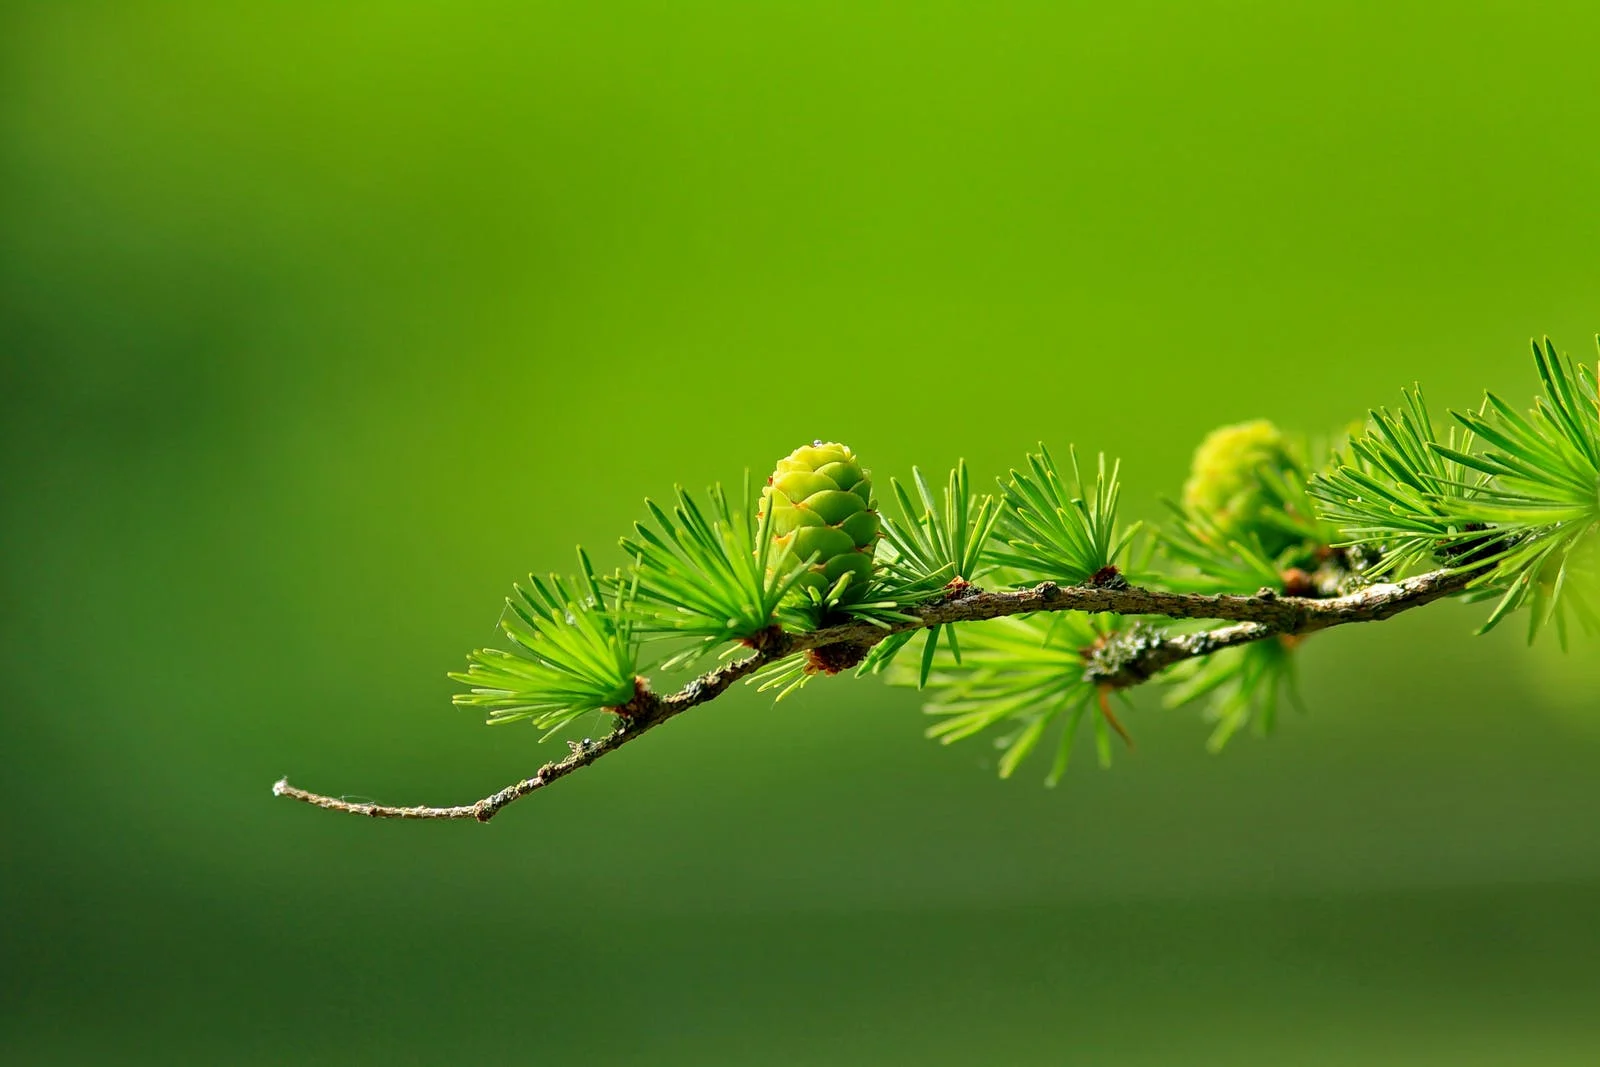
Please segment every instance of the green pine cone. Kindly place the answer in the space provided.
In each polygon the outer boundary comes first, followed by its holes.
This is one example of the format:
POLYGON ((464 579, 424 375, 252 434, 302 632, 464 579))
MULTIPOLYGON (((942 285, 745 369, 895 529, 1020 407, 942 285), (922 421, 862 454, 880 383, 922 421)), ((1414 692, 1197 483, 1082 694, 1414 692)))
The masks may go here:
POLYGON ((799 448, 778 463, 763 493, 762 511, 770 509, 775 550, 791 547, 791 567, 817 555, 795 588, 825 595, 846 573, 851 577, 840 598, 849 601, 865 593, 872 571, 874 550, 879 534, 879 517, 872 507, 871 480, 847 445, 819 442, 799 448))
POLYGON ((1269 512, 1282 511, 1283 501, 1262 479, 1263 470, 1294 471, 1299 467, 1283 434, 1274 424, 1264 419, 1214 429, 1202 442, 1194 454, 1190 476, 1184 486, 1183 501, 1185 509, 1210 519, 1226 537, 1245 539, 1252 533, 1258 536, 1267 554, 1274 557, 1298 539, 1292 534, 1266 519, 1269 512))

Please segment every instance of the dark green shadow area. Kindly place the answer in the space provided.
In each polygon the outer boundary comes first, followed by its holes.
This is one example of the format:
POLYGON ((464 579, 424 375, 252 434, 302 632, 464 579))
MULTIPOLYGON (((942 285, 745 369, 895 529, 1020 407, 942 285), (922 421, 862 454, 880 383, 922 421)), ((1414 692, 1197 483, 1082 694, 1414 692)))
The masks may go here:
POLYGON ((887 1062, 1045 1064, 1080 1059, 1131 1064, 1273 1062, 1308 1064, 1511 1063, 1537 1048, 1541 1065, 1592 1063, 1600 1038, 1595 1013, 1595 883, 1331 898, 1102 902, 1023 908, 646 919, 619 915, 535 915, 518 908, 420 916, 401 907, 400 894, 327 902, 276 932, 228 921, 216 902, 194 901, 185 909, 205 931, 164 929, 149 922, 172 903, 126 901, 99 926, 11 947, 13 961, 55 955, 95 961, 88 972, 45 971, 7 997, 20 1016, 7 1041, 17 1062, 175 1062, 448 1063, 530 1058, 605 1063, 873 1064, 887 1062), (92 1026, 71 1005, 94 1005, 92 1026))

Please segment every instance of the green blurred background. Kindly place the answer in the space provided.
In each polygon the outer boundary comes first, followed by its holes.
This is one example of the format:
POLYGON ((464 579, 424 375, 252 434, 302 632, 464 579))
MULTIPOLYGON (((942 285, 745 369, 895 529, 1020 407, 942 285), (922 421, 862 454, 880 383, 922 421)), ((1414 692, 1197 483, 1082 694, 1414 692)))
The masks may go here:
POLYGON ((1420 378, 1438 405, 1467 405, 1487 386, 1529 398, 1528 337, 1545 333, 1589 362, 1600 317, 1600 20, 1593 3, 1553 4, 175 4, 12 2, 0 14, 0 344, 4 344, 3 877, 0 1056, 6 1063, 1553 1064, 1600 1062, 1600 655, 1559 657, 1511 632, 1470 640, 1478 609, 1450 605, 1316 639, 1303 657, 1310 714, 1209 758, 1203 722, 1141 693, 1136 751, 1103 774, 1086 761, 1050 792, 1039 764, 1000 784, 988 748, 928 744, 914 694, 863 681, 819 684, 778 708, 743 690, 483 826, 372 823, 271 799, 274 778, 396 802, 465 802, 527 773, 551 753, 526 726, 492 730, 448 702, 465 650, 491 640, 503 592, 529 569, 567 568, 579 540, 607 559, 645 496, 736 477, 817 436, 849 441, 881 476, 968 459, 987 480, 1041 439, 1121 455, 1133 514, 1154 517, 1207 428, 1261 414, 1308 433, 1340 425, 1420 378))

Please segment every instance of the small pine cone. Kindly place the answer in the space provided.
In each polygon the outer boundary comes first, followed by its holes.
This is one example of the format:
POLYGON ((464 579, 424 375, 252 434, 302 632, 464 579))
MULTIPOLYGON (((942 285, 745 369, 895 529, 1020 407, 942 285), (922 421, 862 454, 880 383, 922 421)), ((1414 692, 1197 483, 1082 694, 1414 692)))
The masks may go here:
POLYGON ((1266 512, 1282 507, 1276 495, 1264 484, 1261 475, 1265 469, 1292 470, 1298 466, 1281 431, 1268 420, 1254 421, 1221 427, 1211 432, 1197 448, 1183 493, 1184 508, 1213 520, 1225 536, 1243 538, 1255 532, 1270 556, 1293 543, 1293 538, 1276 526, 1262 521, 1266 512))
POLYGON ((864 592, 872 573, 873 557, 879 534, 879 517, 872 507, 871 480, 847 445, 819 442, 799 448, 778 463, 763 493, 762 511, 770 509, 775 549, 792 548, 792 565, 817 556, 796 587, 824 594, 845 574, 852 575, 843 596, 846 601, 864 592))

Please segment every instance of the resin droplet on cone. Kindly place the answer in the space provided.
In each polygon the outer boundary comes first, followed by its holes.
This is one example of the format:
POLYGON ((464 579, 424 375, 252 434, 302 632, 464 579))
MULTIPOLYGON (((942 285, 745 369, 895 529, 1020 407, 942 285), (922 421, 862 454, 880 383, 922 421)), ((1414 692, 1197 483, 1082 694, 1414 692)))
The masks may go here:
POLYGON ((849 602, 864 593, 872 573, 873 556, 879 533, 879 517, 873 509, 870 478, 847 445, 819 442, 799 448, 778 463, 763 493, 762 511, 770 510, 775 550, 791 548, 790 566, 798 565, 816 553, 816 557, 796 587, 824 595, 846 574, 851 577, 840 598, 849 602))

